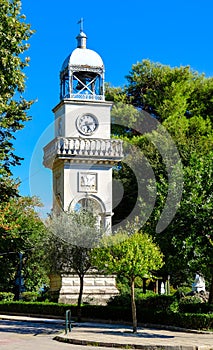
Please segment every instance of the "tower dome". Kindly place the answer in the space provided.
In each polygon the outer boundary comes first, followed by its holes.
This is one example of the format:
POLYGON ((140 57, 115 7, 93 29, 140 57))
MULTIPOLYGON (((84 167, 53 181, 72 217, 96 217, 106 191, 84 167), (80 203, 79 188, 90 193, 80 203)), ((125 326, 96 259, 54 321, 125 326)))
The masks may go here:
POLYGON ((60 99, 65 99, 98 100, 104 100, 104 65, 102 59, 98 53, 92 50, 86 48, 86 44, 87 36, 81 29, 79 35, 76 37, 77 41, 77 48, 73 50, 69 56, 65 60, 62 65, 60 76, 61 87, 60 92, 60 99))

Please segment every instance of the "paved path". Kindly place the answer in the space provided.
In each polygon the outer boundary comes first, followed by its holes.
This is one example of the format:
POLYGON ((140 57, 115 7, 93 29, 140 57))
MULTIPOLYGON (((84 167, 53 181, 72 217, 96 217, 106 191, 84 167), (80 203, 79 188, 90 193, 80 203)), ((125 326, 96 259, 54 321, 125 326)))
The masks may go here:
MULTIPOLYGON (((58 327, 64 327, 64 320, 54 320, 23 317, 7 316, 0 315, 0 319, 17 321, 22 322, 30 322, 31 325, 41 324, 41 321, 47 324, 42 327, 42 329, 50 329, 48 336, 53 338, 61 342, 70 343, 70 344, 62 344, 65 346, 70 346, 70 349, 78 347, 77 345, 69 345, 74 344, 83 345, 87 345, 86 349, 88 349, 88 345, 94 345, 96 350, 100 346, 108 347, 145 349, 148 350, 160 349, 175 350, 213 350, 213 333, 178 331, 172 331, 172 330, 148 328, 138 327, 138 334, 133 334, 130 326, 122 325, 108 324, 92 323, 88 322, 82 323, 76 323, 71 332, 65 335, 63 330, 57 334, 53 334, 53 330, 58 330, 58 327)), ((53 350, 55 347, 55 343, 58 344, 58 349, 60 349, 61 343, 54 342, 53 350)), ((46 347, 40 347, 40 349, 46 349, 46 347)), ((1 349, 3 344, 0 343, 1 349)))
POLYGON ((65 334, 57 336, 56 339, 60 341, 68 341, 73 344, 91 345, 92 344, 97 346, 120 347, 144 349, 152 349, 156 348, 163 349, 185 349, 189 350, 202 349, 202 350, 213 349, 213 334, 198 333, 178 331, 174 331, 162 329, 146 328, 139 327, 137 334, 133 334, 131 327, 124 325, 101 324, 89 323, 82 323, 72 328, 72 331, 66 335, 65 334))
POLYGON ((61 333, 64 328, 64 321, 60 322, 52 320, 44 320, 35 318, 31 319, 25 317, 17 320, 16 317, 12 317, 12 319, 3 316, 4 320, 0 319, 0 350, 99 350, 103 350, 103 347, 98 347, 94 348, 93 346, 75 345, 59 342, 52 339, 60 332, 61 333))

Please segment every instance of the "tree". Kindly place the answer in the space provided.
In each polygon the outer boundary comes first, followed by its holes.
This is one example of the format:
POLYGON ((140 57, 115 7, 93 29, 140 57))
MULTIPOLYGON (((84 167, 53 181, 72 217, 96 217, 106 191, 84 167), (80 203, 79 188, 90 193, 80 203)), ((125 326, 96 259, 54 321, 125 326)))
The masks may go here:
POLYGON ((46 250, 45 259, 48 264, 48 268, 50 272, 61 273, 69 273, 73 271, 79 276, 80 282, 80 287, 78 299, 78 320, 81 316, 81 308, 84 283, 84 277, 88 270, 92 268, 91 256, 91 252, 94 247, 97 246, 100 239, 103 233, 102 229, 97 226, 97 218, 89 211, 85 210, 81 210, 77 212, 62 212, 59 214, 53 214, 49 219, 47 223, 49 234, 46 244, 46 250))
POLYGON ((11 174, 11 166, 19 165, 22 158, 15 154, 13 145, 14 133, 23 128, 26 121, 30 119, 26 114, 32 104, 32 101, 27 101, 22 95, 25 89, 25 81, 26 77, 24 71, 25 67, 28 66, 29 57, 24 57, 24 52, 28 49, 29 45, 27 42, 33 32, 30 28, 30 25, 25 23, 25 16, 21 14, 21 1, 17 0, 0 0, 0 49, 1 53, 0 58, 0 200, 7 200, 12 196, 17 195, 17 184, 10 178, 11 174))
POLYGON ((142 278, 151 275, 163 265, 163 256, 158 247, 153 241, 151 237, 145 233, 135 232, 129 236, 128 231, 122 230, 114 235, 105 236, 99 247, 95 249, 92 254, 93 258, 93 264, 100 270, 102 270, 106 273, 115 273, 127 279, 131 290, 131 306, 132 310, 133 332, 137 332, 137 319, 135 299, 135 279, 138 277, 142 278))
POLYGON ((189 66, 174 67, 174 68, 147 60, 143 60, 141 63, 133 64, 131 72, 126 76, 128 83, 124 90, 128 98, 128 102, 138 108, 142 109, 155 117, 162 122, 171 116, 175 116, 181 118, 185 116, 189 118, 196 116, 200 116, 205 119, 212 116, 213 108, 213 102, 211 98, 213 89, 213 78, 206 78, 205 75, 192 70, 189 66))
POLYGON ((42 284, 47 281, 46 273, 41 263, 43 252, 42 246, 40 245, 41 239, 45 233, 45 227, 38 214, 35 209, 40 203, 37 198, 23 197, 19 197, 0 204, 0 209, 1 213, 0 220, 0 244, 1 248, 0 255, 0 267, 1 271, 0 280, 0 289, 3 291, 15 291, 17 299, 19 296, 19 286, 15 281, 18 274, 20 275, 20 253, 22 258, 22 275, 24 279, 24 286, 29 291, 38 291, 42 284))
MULTIPOLYGON (((122 139, 136 149, 132 156, 134 167, 128 162, 128 176, 126 176, 126 164, 121 163, 114 173, 125 185, 125 208, 132 206, 133 200, 132 189, 136 189, 133 196, 140 197, 139 190, 144 184, 149 197, 155 199, 154 207, 146 198, 141 198, 141 216, 150 205, 150 215, 143 227, 148 232, 155 238, 165 256, 166 263, 160 273, 171 274, 171 281, 176 287, 185 281, 189 283, 195 269, 199 268, 204 274, 208 281, 212 278, 209 272, 209 262, 212 261, 211 234, 212 219, 211 212, 211 180, 206 181, 212 169, 211 156, 213 141, 212 121, 213 103, 212 97, 213 87, 213 78, 206 78, 204 74, 200 74, 189 67, 170 67, 144 60, 140 63, 135 64, 127 77, 127 85, 123 88, 108 88, 110 98, 116 102, 112 110, 113 121, 116 126, 112 129, 116 136, 122 139), (166 131, 176 146, 182 166, 182 180, 183 188, 177 187, 178 181, 180 186, 180 173, 174 173, 173 182, 169 182, 169 172, 166 163, 173 159, 166 137, 162 138, 162 146, 155 142, 160 134, 158 125, 166 131), (166 204, 169 191, 178 199, 177 193, 182 191, 182 199, 176 207, 176 215, 172 222, 160 232, 156 232, 156 228, 166 204), (136 184, 135 173, 130 171, 136 168, 135 163, 138 151, 142 152, 154 173, 146 179, 142 173, 136 184), (146 124, 145 112, 149 113, 150 118, 146 124), (135 106, 135 114, 130 108, 135 106), (128 119, 128 110, 130 111, 128 119)), ((115 210, 115 219, 119 215, 115 210)), ((170 206, 168 206, 167 214, 169 214, 170 206)))
MULTIPOLYGON (((211 268, 213 256, 213 235, 212 231, 213 223, 213 200, 212 196, 213 180, 213 151, 208 154, 198 158, 196 154, 192 155, 189 165, 184 170, 184 180, 185 184, 180 207, 167 233, 171 236, 171 242, 176 252, 175 255, 179 254, 179 260, 175 263, 171 256, 169 260, 170 264, 169 264, 174 270, 174 264, 178 265, 180 271, 187 272, 186 268, 181 268, 187 265, 188 271, 192 271, 194 275, 197 271, 202 273, 208 277, 210 290, 213 290, 213 277, 211 268)), ((213 295, 210 293, 209 303, 213 303, 213 295)))

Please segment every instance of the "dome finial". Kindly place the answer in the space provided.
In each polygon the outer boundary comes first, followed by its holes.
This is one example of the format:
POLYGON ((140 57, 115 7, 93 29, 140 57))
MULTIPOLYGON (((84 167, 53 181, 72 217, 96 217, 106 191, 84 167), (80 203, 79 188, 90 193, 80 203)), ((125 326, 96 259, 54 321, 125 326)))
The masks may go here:
POLYGON ((83 32, 83 21, 84 21, 82 17, 77 23, 78 24, 80 24, 80 32, 83 32))
POLYGON ((86 41, 87 37, 85 33, 83 31, 83 18, 82 18, 76 23, 79 24, 80 24, 80 34, 76 37, 77 41, 77 48, 81 48, 85 49, 86 47, 86 41))

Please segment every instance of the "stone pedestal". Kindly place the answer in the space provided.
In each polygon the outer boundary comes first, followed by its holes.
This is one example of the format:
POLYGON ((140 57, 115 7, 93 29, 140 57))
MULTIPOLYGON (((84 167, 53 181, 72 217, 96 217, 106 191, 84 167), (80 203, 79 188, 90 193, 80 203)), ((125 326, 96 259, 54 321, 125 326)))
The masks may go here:
MULTIPOLYGON (((114 296, 120 294, 116 287, 115 276, 111 275, 88 274, 84 276, 83 303, 105 305, 110 298, 114 296)), ((70 274, 50 278, 50 291, 56 292, 56 289, 58 289, 59 297, 58 302, 68 304, 76 304, 78 299, 79 292, 80 286, 80 280, 78 275, 70 274)))
POLYGON ((62 279, 60 275, 58 275, 52 274, 47 277, 49 277, 50 285, 49 292, 52 301, 57 302, 59 297, 60 290, 62 285, 62 279))

